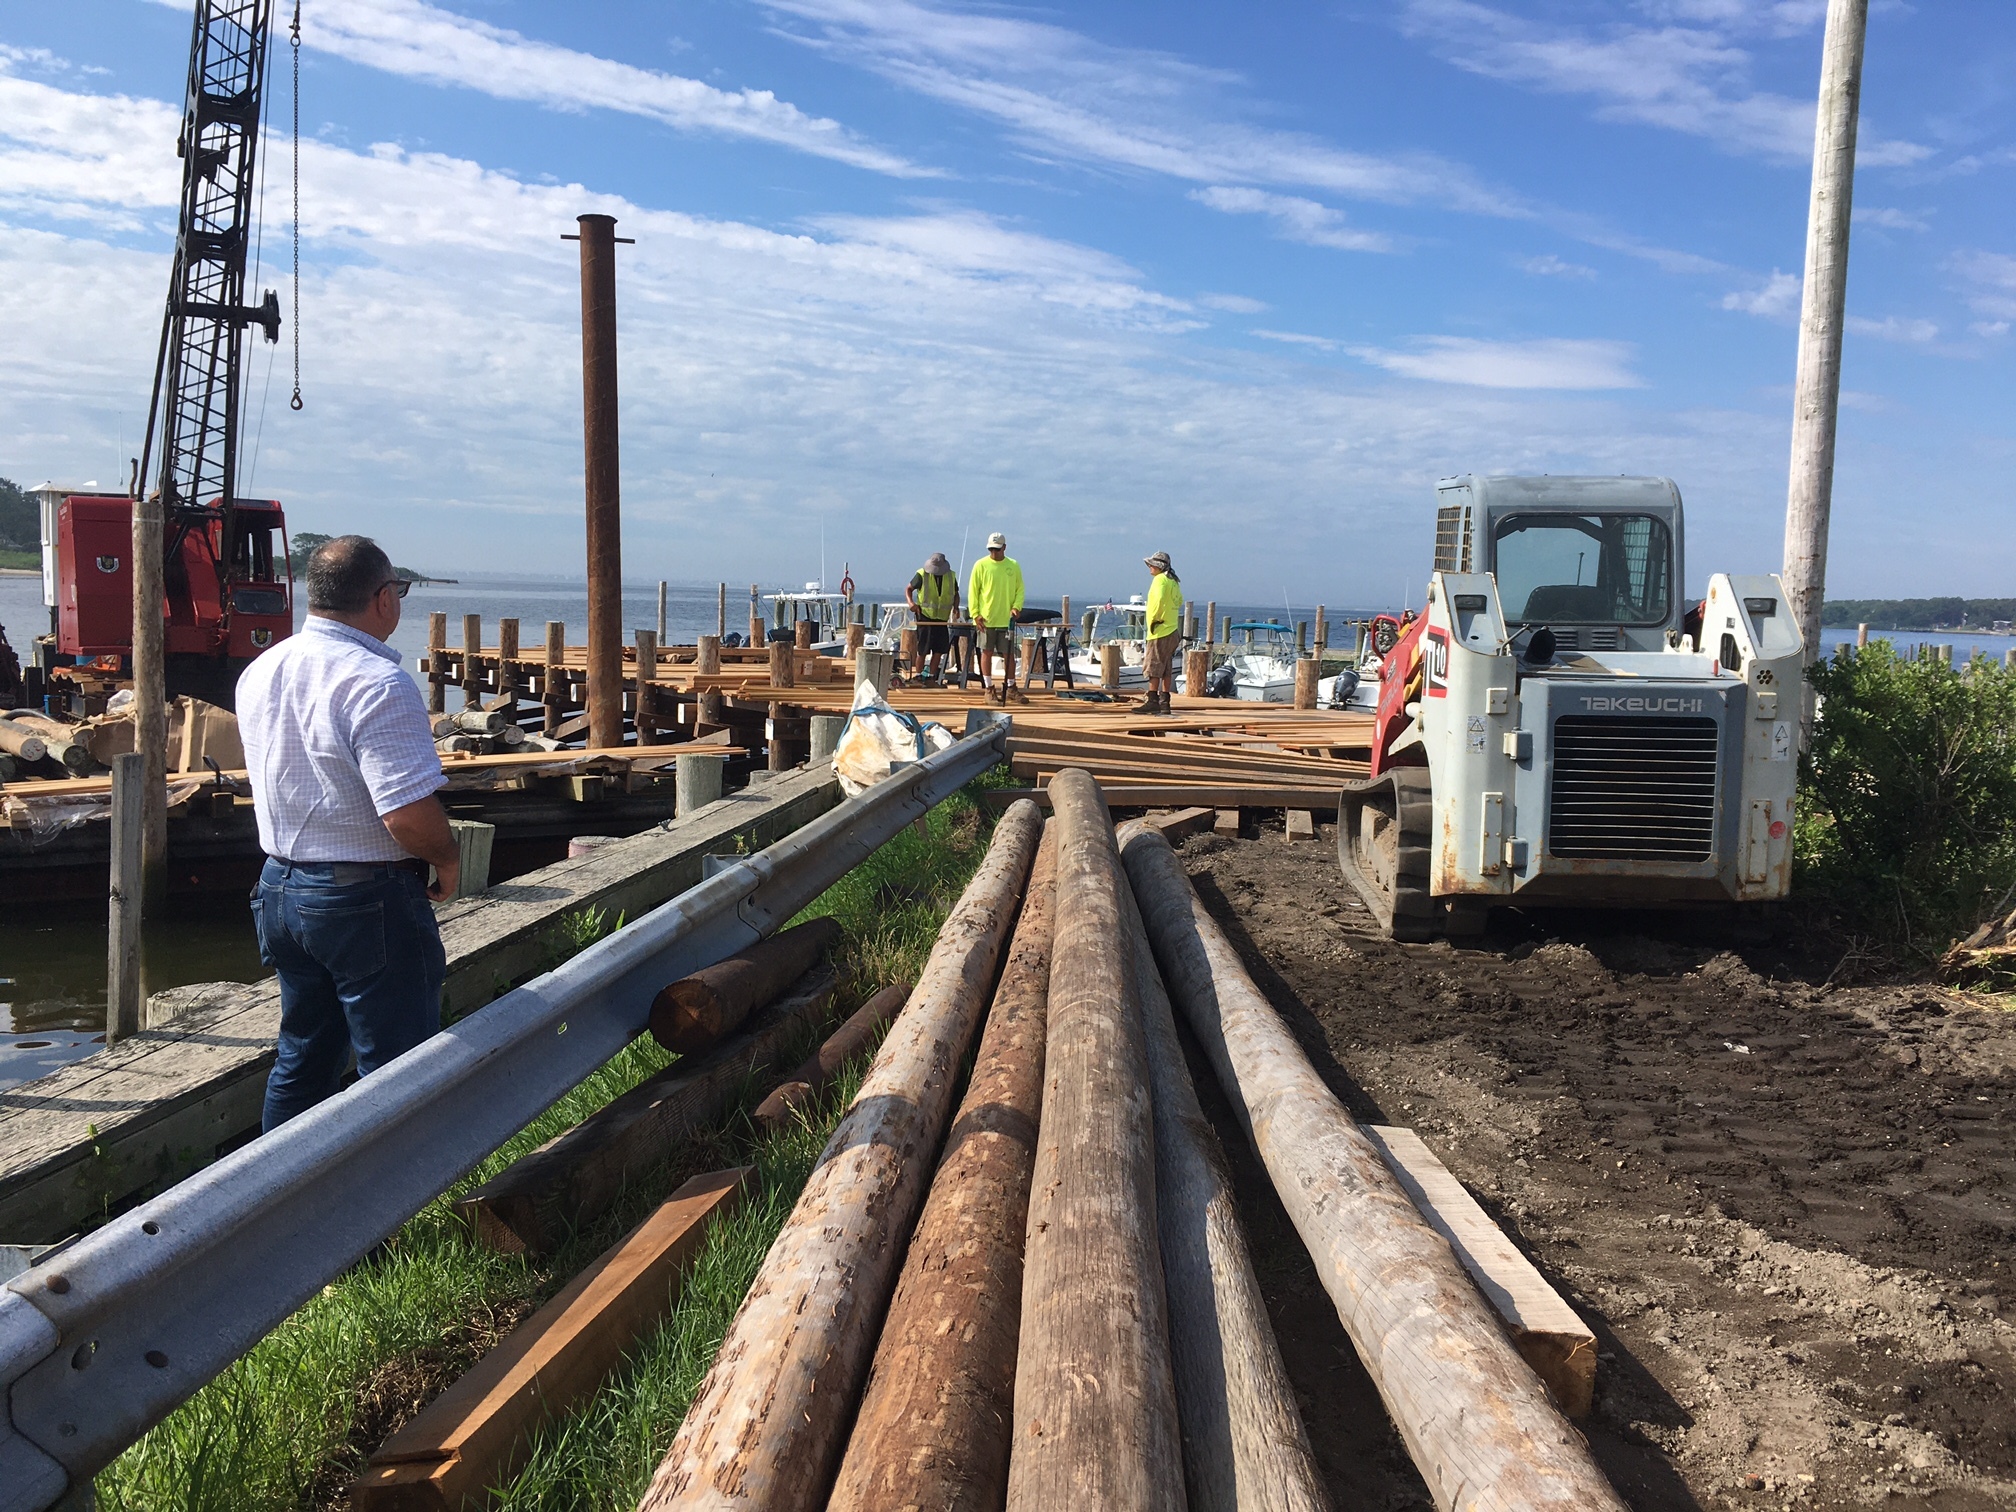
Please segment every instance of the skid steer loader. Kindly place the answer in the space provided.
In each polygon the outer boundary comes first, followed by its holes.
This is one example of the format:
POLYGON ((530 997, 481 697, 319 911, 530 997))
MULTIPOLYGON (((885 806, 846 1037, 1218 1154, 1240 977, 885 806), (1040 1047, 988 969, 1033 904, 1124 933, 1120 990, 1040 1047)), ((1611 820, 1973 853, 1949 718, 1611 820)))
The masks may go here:
POLYGON ((1674 482, 1659 477, 1459 477, 1439 484, 1435 554, 1425 610, 1384 661, 1368 779, 1347 785, 1340 797, 1338 844, 1344 875, 1388 933, 1401 940, 1480 933, 1492 905, 1656 906, 1777 899, 1787 892, 1804 649, 1777 576, 1714 574, 1699 605, 1684 604, 1682 500, 1674 482))

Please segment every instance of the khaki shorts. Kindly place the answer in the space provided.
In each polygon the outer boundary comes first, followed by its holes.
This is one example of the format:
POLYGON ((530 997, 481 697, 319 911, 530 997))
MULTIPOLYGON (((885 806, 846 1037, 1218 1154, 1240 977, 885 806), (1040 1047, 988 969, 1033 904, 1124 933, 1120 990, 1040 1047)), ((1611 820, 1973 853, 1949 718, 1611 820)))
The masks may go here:
POLYGON ((979 651, 985 655, 1001 655, 1005 657, 1013 654, 1014 644, 1012 628, 990 628, 976 632, 979 643, 979 651))
POLYGON ((1179 631, 1146 642, 1144 660, 1144 674, 1151 682, 1171 678, 1177 649, 1181 638, 1179 631))

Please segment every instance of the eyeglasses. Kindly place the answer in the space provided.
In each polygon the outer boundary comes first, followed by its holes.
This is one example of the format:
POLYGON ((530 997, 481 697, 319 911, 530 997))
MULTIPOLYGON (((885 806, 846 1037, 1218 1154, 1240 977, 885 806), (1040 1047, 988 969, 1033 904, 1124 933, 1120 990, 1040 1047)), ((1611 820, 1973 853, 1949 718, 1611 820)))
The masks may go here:
POLYGON ((406 598, 412 585, 411 580, 396 577, 380 585, 380 591, 387 587, 393 588, 397 597, 402 600, 406 598))

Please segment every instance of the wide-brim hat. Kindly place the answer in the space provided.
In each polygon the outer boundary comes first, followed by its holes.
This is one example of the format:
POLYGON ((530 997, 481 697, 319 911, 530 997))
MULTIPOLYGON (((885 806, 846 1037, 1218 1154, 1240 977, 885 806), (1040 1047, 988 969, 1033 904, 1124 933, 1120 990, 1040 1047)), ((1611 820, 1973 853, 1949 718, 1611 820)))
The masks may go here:
POLYGON ((942 574, 950 571, 950 564, 944 553, 932 553, 925 564, 926 570, 936 574, 942 574))
POLYGON ((997 531, 989 535, 986 545, 988 549, 1005 549, 1007 542, 1004 534, 997 531))
POLYGON ((1143 559, 1144 564, 1152 568, 1159 568, 1166 572, 1171 569, 1171 561, 1167 551, 1158 551, 1143 559))

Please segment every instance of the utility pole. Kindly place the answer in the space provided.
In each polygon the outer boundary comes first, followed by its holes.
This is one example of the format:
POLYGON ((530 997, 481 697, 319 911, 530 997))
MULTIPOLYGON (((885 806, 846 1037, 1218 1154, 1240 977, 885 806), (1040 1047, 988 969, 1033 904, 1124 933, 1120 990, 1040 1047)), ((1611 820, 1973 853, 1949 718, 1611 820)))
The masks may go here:
POLYGON ((588 746, 611 749, 623 743, 623 651, 620 532, 620 481, 614 245, 633 239, 614 237, 615 217, 588 213, 578 217, 580 243, 588 611, 587 664, 588 746))
MULTIPOLYGON (((1868 0, 1830 0, 1824 34, 1797 367, 1784 552, 1783 579, 1809 662, 1818 661, 1835 448, 1854 165, 1868 0)), ((1813 702, 1809 689, 1802 700, 1801 747, 1810 731, 1813 702)))

